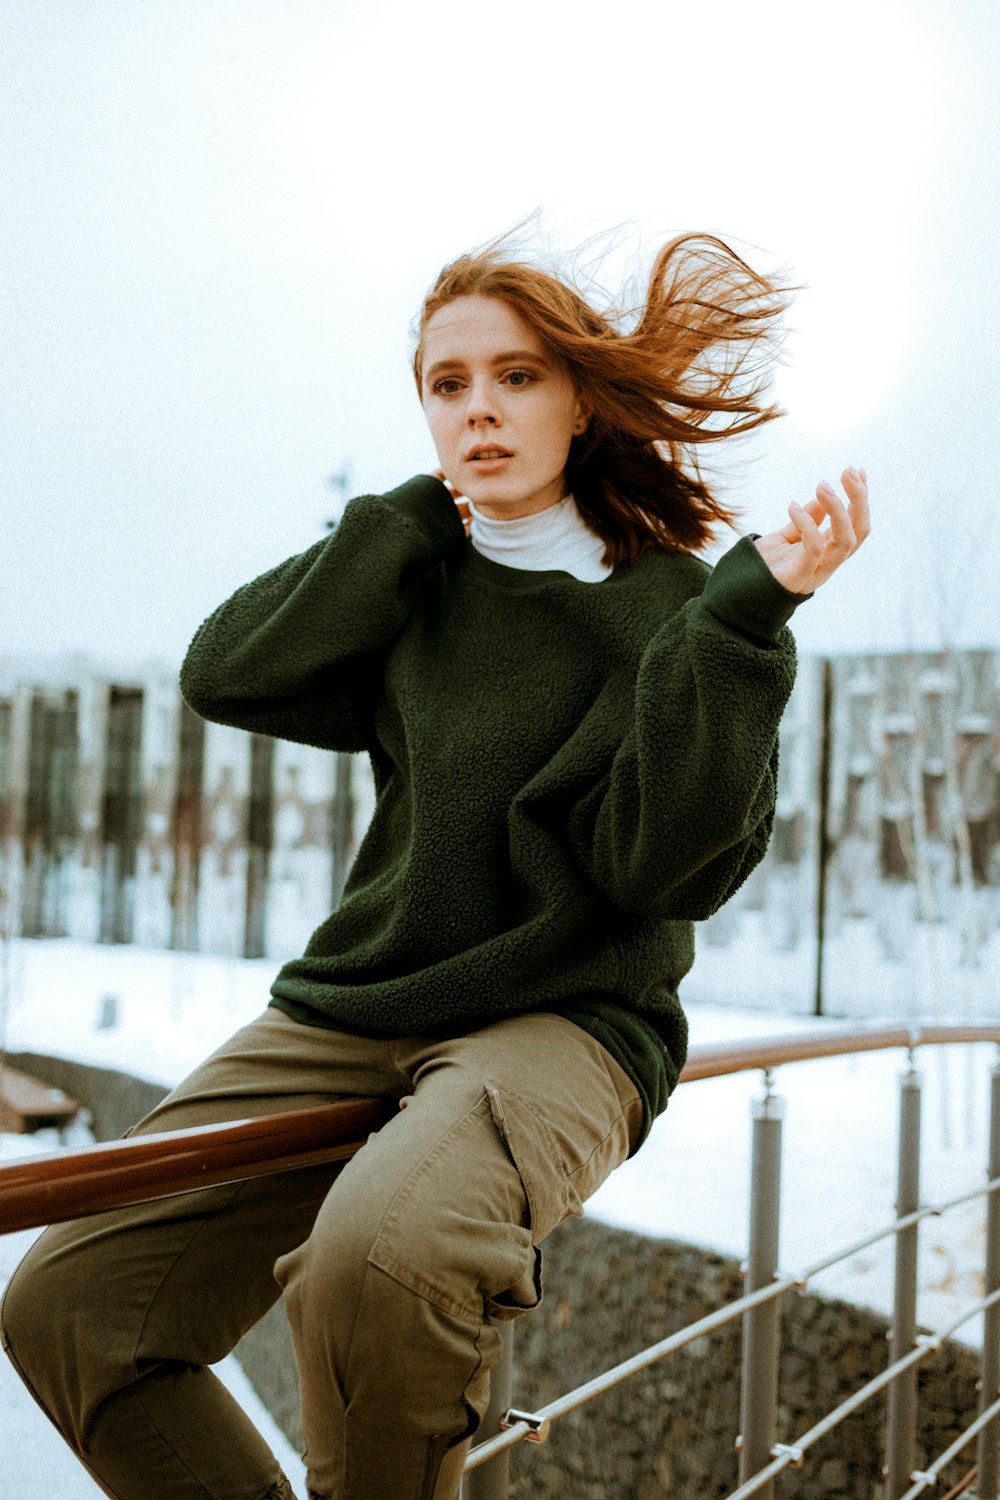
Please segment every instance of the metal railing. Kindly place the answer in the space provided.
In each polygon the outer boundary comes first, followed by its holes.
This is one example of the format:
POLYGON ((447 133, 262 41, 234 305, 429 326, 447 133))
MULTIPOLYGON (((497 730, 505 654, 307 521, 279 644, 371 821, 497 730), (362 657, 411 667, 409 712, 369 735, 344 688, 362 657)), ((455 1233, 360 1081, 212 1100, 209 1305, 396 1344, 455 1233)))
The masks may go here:
MULTIPOLYGON (((963 1043, 1000 1043, 1000 1026, 835 1029, 691 1049, 682 1083, 760 1069, 765 1093, 753 1104, 750 1231, 745 1294, 533 1412, 511 1407, 511 1324, 505 1326, 505 1355, 493 1377, 492 1399, 479 1442, 467 1459, 462 1500, 504 1500, 508 1489, 507 1458, 512 1447, 525 1440, 544 1442, 553 1422, 665 1357, 737 1319, 743 1319, 743 1346, 739 1483, 726 1500, 773 1499, 775 1481, 786 1469, 807 1464, 812 1446, 877 1394, 888 1390, 886 1500, 915 1500, 936 1486, 946 1466, 976 1440, 977 1461, 960 1485, 965 1495, 997 1500, 1000 1399, 1000 1059, 991 1070, 989 1148, 983 1187, 937 1204, 921 1204, 919 1191, 921 1082, 914 1056, 921 1046, 963 1043), (796 1062, 902 1047, 908 1059, 900 1084, 896 1218, 797 1272, 779 1268, 780 1175, 784 1106, 773 1090, 774 1068, 796 1062), (812 1277, 877 1243, 895 1237, 896 1247, 891 1345, 888 1366, 791 1442, 777 1441, 780 1298, 791 1289, 804 1290, 812 1277), (919 1224, 980 1196, 987 1199, 984 1294, 951 1323, 933 1334, 918 1334, 916 1322, 919 1224), (981 1312, 984 1319, 978 1415, 926 1469, 916 1469, 916 1367, 933 1357, 957 1330, 981 1312)), ((0 1233, 249 1177, 327 1162, 345 1162, 394 1110, 383 1100, 352 1100, 246 1121, 146 1136, 18 1162, 0 1169, 0 1233)))

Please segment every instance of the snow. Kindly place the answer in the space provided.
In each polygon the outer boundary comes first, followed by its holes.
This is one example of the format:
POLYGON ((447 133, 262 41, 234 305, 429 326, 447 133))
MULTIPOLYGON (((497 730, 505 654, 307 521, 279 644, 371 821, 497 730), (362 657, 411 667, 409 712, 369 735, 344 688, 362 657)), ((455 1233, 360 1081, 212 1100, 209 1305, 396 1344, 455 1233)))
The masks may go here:
POLYGON ((23 941, 13 944, 9 963, 6 1050, 47 1052, 130 1073, 151 1082, 174 1085, 235 1030, 266 1007, 276 966, 272 959, 247 960, 121 945, 93 945, 66 939, 23 941), (101 1030, 99 1023, 104 1008, 117 1010, 119 1025, 101 1030))
MULTIPOLYGON (((266 1004, 275 963, 46 940, 11 944, 4 970, 7 1050, 51 1051, 170 1085, 266 1004), (98 1024, 110 996, 119 1024, 106 1030, 98 1024)), ((781 1262, 794 1273, 893 1219, 897 1086, 906 1055, 891 1051, 784 1066, 776 1073, 775 1088, 785 1102, 781 1262)), ((587 1206, 595 1218, 645 1233, 690 1241, 743 1259, 747 1249, 750 1107, 763 1090, 759 1073, 683 1085, 637 1157, 620 1168, 587 1206)), ((876 1022, 995 1019, 1000 936, 994 929, 979 948, 979 965, 963 967, 958 942, 949 931, 915 932, 894 964, 869 923, 846 923, 831 941, 829 1000, 845 1014, 876 1022)), ((695 1044, 839 1024, 809 1018, 812 978, 802 952, 775 951, 762 921, 744 912, 736 930, 708 935, 684 994, 695 1044)), ((996 1049, 982 1045, 920 1050, 916 1060, 924 1085, 921 1197, 934 1203, 982 1187, 986 1174, 988 1083, 996 1049)), ((932 1329, 946 1325, 981 1294, 986 1206, 981 1198, 921 1225, 920 1323, 932 1329)), ((18 1434, 7 1450, 25 1456, 25 1475, 8 1493, 15 1500, 38 1494, 37 1476, 45 1473, 45 1490, 72 1499, 97 1493, 89 1480, 53 1480, 62 1450, 4 1362, 0 1369, 0 1404, 18 1434)), ((809 1288, 890 1313, 894 1243, 891 1238, 810 1279, 809 1288)), ((233 1361, 224 1376, 273 1441, 294 1484, 302 1484, 302 1469, 249 1390, 233 1361)), ((28 1240, 18 1235, 0 1243, 0 1277, 6 1277, 28 1240)), ((977 1320, 961 1330, 968 1343, 980 1336, 977 1320)), ((11 1150, 25 1149, 22 1140, 6 1138, 11 1150)))

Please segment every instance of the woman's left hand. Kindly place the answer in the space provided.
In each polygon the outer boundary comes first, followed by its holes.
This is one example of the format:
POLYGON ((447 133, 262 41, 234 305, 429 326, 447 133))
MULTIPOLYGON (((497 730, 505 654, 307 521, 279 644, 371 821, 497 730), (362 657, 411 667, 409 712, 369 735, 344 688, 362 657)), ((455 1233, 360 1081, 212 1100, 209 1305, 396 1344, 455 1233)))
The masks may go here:
POLYGON ((803 507, 793 502, 789 505, 790 523, 780 530, 756 539, 755 545, 775 578, 790 592, 808 594, 813 592, 832 575, 841 564, 855 552, 869 534, 870 520, 866 470, 851 467, 844 470, 840 478, 849 502, 846 507, 832 486, 824 481, 817 486, 815 499, 803 507), (830 527, 820 530, 825 515, 830 517, 830 527))

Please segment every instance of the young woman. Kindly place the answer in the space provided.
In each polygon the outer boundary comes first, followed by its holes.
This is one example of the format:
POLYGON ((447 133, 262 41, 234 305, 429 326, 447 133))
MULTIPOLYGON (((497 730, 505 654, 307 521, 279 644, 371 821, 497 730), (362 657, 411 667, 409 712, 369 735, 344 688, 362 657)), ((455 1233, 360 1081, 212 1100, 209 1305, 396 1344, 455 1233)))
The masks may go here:
POLYGON ((398 1100, 400 1109, 333 1184, 325 1167, 261 1179, 48 1230, 30 1254, 5 1299, 5 1341, 25 1380, 106 1493, 118 1500, 260 1500, 291 1495, 271 1453, 208 1369, 283 1292, 298 1362, 311 1496, 332 1500, 453 1500, 500 1346, 497 1323, 533 1307, 541 1294, 539 1244, 641 1143, 679 1076, 687 1037, 677 989, 693 958, 693 926, 730 898, 765 852, 774 812, 779 720, 794 679, 790 614, 854 552, 869 531, 865 471, 845 470, 842 497, 827 483, 777 531, 739 539, 712 570, 694 554, 729 516, 694 461, 698 445, 743 432, 778 415, 765 401, 765 352, 785 295, 714 238, 686 236, 662 249, 634 327, 598 313, 563 280, 511 258, 502 241, 446 267, 426 300, 417 333, 414 373, 442 468, 349 504, 337 532, 242 588, 198 630, 181 673, 184 696, 207 719, 372 758, 378 803, 339 908, 276 978, 269 1007, 184 1082, 138 1129, 158 1131, 368 1094, 398 1100))

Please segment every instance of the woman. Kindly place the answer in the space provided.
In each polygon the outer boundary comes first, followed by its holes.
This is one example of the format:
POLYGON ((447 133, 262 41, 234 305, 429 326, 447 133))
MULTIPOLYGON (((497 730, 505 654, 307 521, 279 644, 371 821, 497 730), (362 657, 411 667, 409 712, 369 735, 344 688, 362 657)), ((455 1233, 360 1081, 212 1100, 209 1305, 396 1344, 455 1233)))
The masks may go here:
POLYGON ((730 515, 710 492, 693 457, 698 445, 743 432, 778 415, 764 400, 764 352, 785 296, 715 239, 684 236, 659 253, 639 322, 625 332, 558 278, 509 258, 502 241, 446 267, 423 306, 413 368, 442 469, 349 504, 337 532, 236 592, 196 633, 180 678, 187 701, 210 720, 372 758, 378 803, 339 908, 276 978, 269 1008, 195 1072, 138 1128, 157 1131, 367 1094, 399 1100, 400 1110, 335 1181, 322 1167, 50 1229, 27 1258, 5 1301, 6 1340, 24 1378, 105 1491, 119 1500, 257 1500, 291 1493, 270 1452, 208 1370, 283 1291, 298 1361, 311 1495, 346 1500, 452 1500, 500 1346, 496 1323, 531 1308, 540 1297, 540 1244, 643 1139, 679 1077, 687 1035, 677 989, 693 958, 692 925, 728 900, 763 855, 773 820, 779 720, 795 677, 790 615, 858 547, 869 529, 865 471, 843 473, 847 504, 825 483, 770 536, 741 538, 712 571, 693 554, 730 515))

